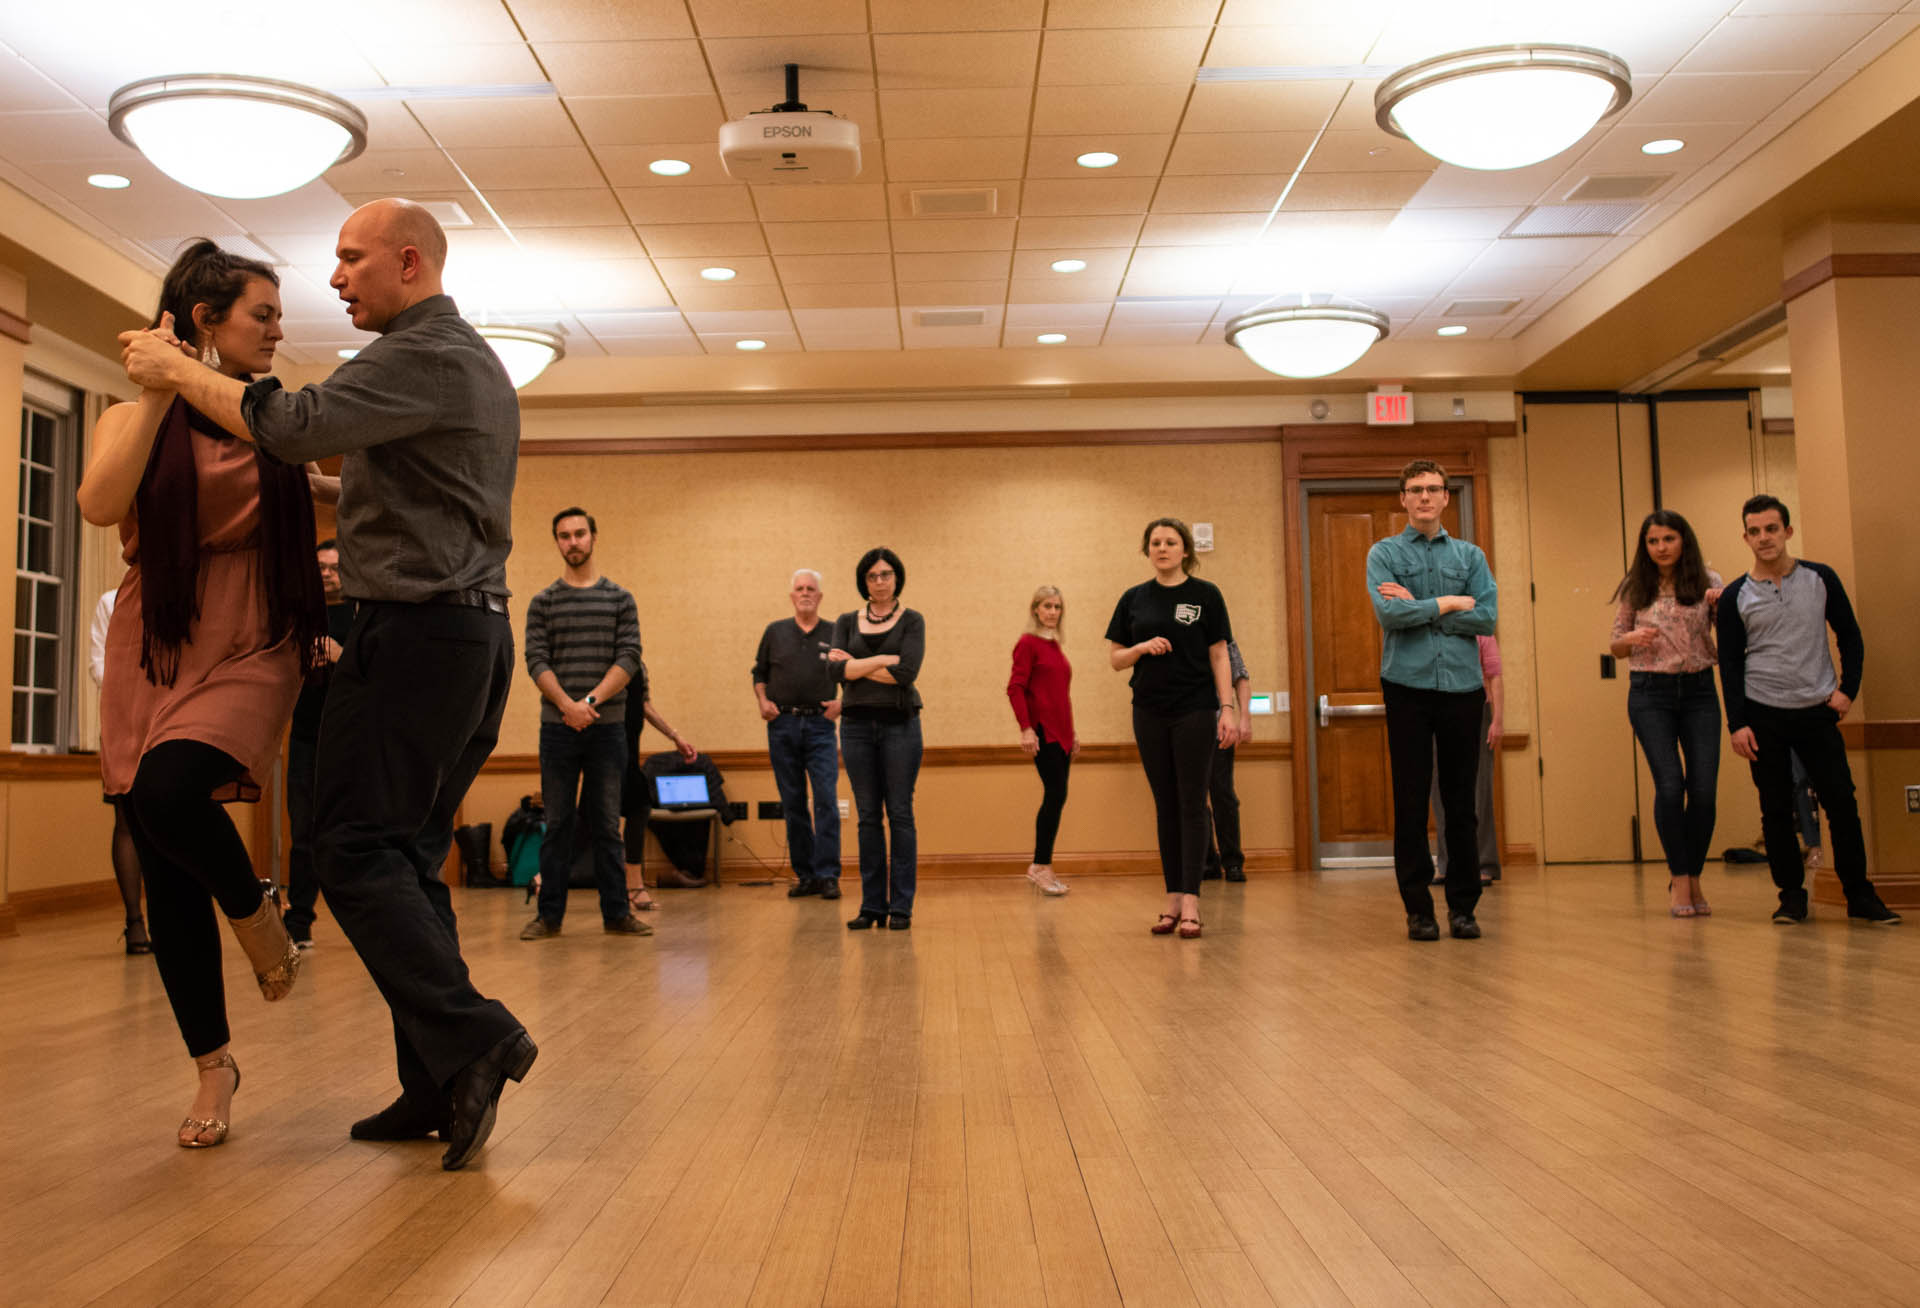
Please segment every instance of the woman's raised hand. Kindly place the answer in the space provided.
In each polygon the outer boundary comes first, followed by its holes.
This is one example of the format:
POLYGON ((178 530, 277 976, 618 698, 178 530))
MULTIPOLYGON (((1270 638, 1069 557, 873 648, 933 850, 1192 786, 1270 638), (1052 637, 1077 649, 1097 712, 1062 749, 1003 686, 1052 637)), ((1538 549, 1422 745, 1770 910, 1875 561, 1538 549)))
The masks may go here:
POLYGON ((1156 636, 1142 643, 1137 647, 1143 655, 1162 655, 1170 652, 1172 647, 1170 639, 1160 636, 1156 636))

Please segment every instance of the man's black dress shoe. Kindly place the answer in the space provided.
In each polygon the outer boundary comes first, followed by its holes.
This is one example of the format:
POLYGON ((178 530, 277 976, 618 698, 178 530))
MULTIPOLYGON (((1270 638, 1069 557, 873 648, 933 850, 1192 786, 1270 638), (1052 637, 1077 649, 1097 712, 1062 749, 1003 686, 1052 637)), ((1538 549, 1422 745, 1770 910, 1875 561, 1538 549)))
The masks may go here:
POLYGON ((1243 868, 1239 866, 1229 866, 1224 868, 1224 880, 1231 883, 1243 883, 1247 880, 1243 868))
POLYGON ((818 881, 818 895, 824 900, 838 900, 841 896, 837 878, 818 881))
POLYGON ((1455 913, 1450 916, 1450 934, 1457 939, 1477 939, 1481 937, 1481 930, 1472 913, 1455 913))
POLYGON ((911 920, 909 916, 900 914, 892 914, 889 918, 887 925, 889 930, 898 931, 910 930, 911 920))
POLYGON ((441 1163, 445 1170, 456 1170, 465 1165, 481 1148, 493 1129, 500 1095, 507 1080, 521 1081, 537 1057, 537 1047, 523 1028, 512 1033, 455 1076, 449 1091, 449 1125, 443 1136, 449 1142, 441 1163))
POLYGON ((787 892, 787 897, 794 898, 811 896, 820 893, 820 884, 812 878, 800 878, 787 892))
POLYGON ((350 1137, 356 1140, 386 1142, 426 1139, 445 1128, 444 1114, 418 1105, 403 1093, 385 1109, 355 1122, 350 1126, 350 1137))
POLYGON ((1439 931, 1436 919, 1430 915, 1408 914, 1407 919, 1408 936, 1413 941, 1438 941, 1439 931))

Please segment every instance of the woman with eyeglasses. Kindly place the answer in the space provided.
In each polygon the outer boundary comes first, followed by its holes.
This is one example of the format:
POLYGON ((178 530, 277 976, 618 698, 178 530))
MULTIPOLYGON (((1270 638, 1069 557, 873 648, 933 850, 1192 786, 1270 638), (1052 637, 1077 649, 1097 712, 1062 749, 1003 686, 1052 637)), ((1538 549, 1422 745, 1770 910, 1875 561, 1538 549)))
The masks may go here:
POLYGON ((1218 587, 1190 575, 1196 564, 1192 534, 1181 520, 1161 517, 1148 524, 1140 547, 1155 575, 1122 594, 1109 623, 1110 665, 1116 670, 1132 669, 1134 735, 1153 796, 1167 902, 1151 933, 1196 939, 1202 932, 1197 895, 1209 844, 1208 784, 1215 753, 1238 741, 1237 706, 1231 686, 1228 646, 1232 633, 1225 601, 1218 587))
POLYGON ((1642 522, 1633 562, 1614 594, 1618 607, 1611 633, 1610 652, 1630 661, 1629 718, 1655 783, 1654 823, 1670 870, 1670 915, 1679 918, 1710 915, 1711 909, 1699 886, 1716 819, 1717 775, 1722 740, 1720 706, 1714 683, 1714 609, 1722 590, 1722 578, 1706 566, 1694 533, 1684 516, 1665 509, 1652 512, 1642 522))
POLYGON ((843 614, 836 620, 829 657, 831 676, 843 685, 839 749, 856 805, 862 900, 858 914, 847 923, 849 930, 866 930, 883 923, 891 930, 910 930, 917 872, 917 846, 912 801, 922 756, 921 701, 915 685, 924 654, 925 624, 922 615, 898 603, 906 581, 904 565, 892 550, 878 546, 864 553, 856 569, 856 587, 866 603, 860 610, 843 614))

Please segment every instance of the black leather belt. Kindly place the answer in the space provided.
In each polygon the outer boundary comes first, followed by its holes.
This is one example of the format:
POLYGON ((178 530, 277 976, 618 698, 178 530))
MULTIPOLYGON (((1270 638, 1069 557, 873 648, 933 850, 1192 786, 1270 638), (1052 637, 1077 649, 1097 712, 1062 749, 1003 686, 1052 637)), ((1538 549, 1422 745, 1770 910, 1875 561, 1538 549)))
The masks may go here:
POLYGON ((430 605, 472 607, 503 615, 509 613, 505 597, 475 589, 442 592, 429 597, 422 602, 430 605))
POLYGON ((780 712, 784 715, 807 717, 824 716, 824 707, 817 705, 779 706, 780 712))

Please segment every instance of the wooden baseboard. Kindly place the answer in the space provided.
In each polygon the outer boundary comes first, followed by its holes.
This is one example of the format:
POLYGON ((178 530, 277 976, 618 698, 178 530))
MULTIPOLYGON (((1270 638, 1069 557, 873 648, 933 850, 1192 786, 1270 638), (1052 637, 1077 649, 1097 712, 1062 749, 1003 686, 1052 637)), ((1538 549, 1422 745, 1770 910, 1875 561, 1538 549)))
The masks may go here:
POLYGON ((1503 844, 1501 848, 1501 861, 1503 866, 1510 864, 1536 864, 1538 860, 1538 851, 1536 846, 1529 844, 1503 844))
POLYGON ((16 891, 12 892, 6 904, 21 921, 47 917, 67 912, 92 909, 119 904, 120 898, 118 886, 113 878, 103 880, 16 891))
MULTIPOLYGON (((1920 872, 1875 872, 1872 876, 1874 888, 1889 907, 1906 912, 1920 912, 1920 872)), ((1817 904, 1844 907, 1846 903, 1845 895, 1830 867, 1821 866, 1812 878, 1811 899, 1817 904)))
POLYGON ((18 914, 10 900, 0 901, 0 938, 17 937, 19 933, 18 926, 18 914))

